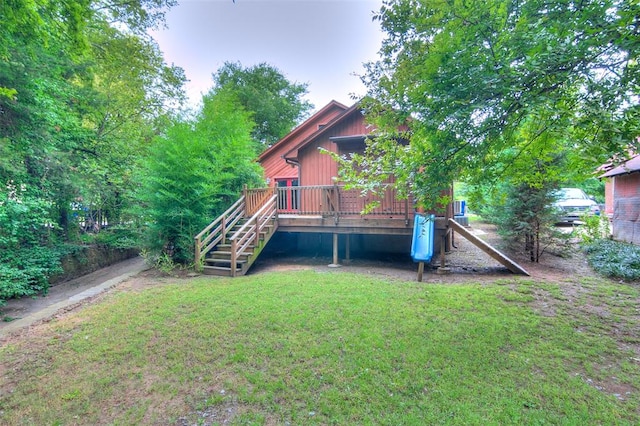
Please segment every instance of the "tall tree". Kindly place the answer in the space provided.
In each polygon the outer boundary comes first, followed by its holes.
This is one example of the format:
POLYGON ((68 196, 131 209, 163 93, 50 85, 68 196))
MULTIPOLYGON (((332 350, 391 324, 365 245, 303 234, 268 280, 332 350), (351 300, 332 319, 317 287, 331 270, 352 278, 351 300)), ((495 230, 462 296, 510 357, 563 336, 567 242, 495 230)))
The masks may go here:
POLYGON ((518 144, 519 129, 527 122, 538 122, 538 132, 529 139, 531 144, 542 138, 549 143, 570 143, 569 148, 594 166, 615 152, 623 152, 634 144, 640 130, 638 53, 640 49, 640 6, 636 0, 557 0, 481 0, 453 1, 387 0, 375 17, 387 34, 381 50, 382 60, 368 64, 364 80, 368 87, 370 98, 364 105, 371 119, 383 130, 396 130, 399 123, 407 125, 412 137, 412 144, 405 149, 395 149, 382 138, 374 140, 369 152, 382 157, 378 162, 392 167, 399 177, 398 186, 405 187, 411 182, 422 199, 432 204, 443 185, 465 174, 483 179, 504 173, 507 165, 499 162, 500 152, 527 146, 518 144))
POLYGON ((307 92, 308 83, 303 84, 290 82, 278 69, 265 63, 245 68, 239 63, 226 62, 213 76, 214 84, 213 92, 223 89, 233 91, 245 109, 251 113, 255 126, 251 136, 265 148, 276 142, 285 135, 297 124, 306 118, 313 105, 302 98, 307 92))
POLYGON ((72 222, 72 206, 79 201, 93 208, 107 209, 116 221, 134 184, 131 175, 132 168, 143 149, 160 129, 156 123, 165 115, 169 100, 180 102, 184 75, 181 69, 165 65, 158 47, 146 33, 147 29, 162 23, 163 12, 174 0, 138 0, 122 2, 117 0, 10 0, 0 2, 0 188, 0 300, 7 295, 27 294, 46 287, 47 275, 58 267, 59 248, 73 237, 68 233, 77 228, 72 222))
POLYGON ((138 179, 143 183, 139 197, 143 202, 143 209, 141 213, 150 225, 146 247, 154 255, 167 255, 174 261, 185 263, 193 260, 193 237, 237 198, 244 184, 254 185, 262 181, 259 167, 255 160, 254 143, 250 135, 253 124, 249 115, 238 102, 233 92, 223 91, 206 95, 203 100, 203 107, 194 122, 180 121, 169 129, 166 136, 158 137, 150 148, 150 153, 138 179))
POLYGON ((127 189, 132 159, 139 151, 138 147, 150 139, 154 130, 154 120, 163 114, 169 100, 180 102, 184 74, 181 69, 164 64, 161 52, 145 32, 147 28, 160 24, 162 9, 173 2, 169 0, 144 0, 129 2, 69 0, 62 2, 53 2, 16 0, 0 5, 0 13, 5 19, 0 34, 0 96, 0 162, 0 179, 5 182, 10 179, 41 189, 39 194, 58 210, 58 223, 64 232, 69 228, 69 204, 80 196, 88 204, 109 202, 111 212, 117 213, 117 200, 127 189))

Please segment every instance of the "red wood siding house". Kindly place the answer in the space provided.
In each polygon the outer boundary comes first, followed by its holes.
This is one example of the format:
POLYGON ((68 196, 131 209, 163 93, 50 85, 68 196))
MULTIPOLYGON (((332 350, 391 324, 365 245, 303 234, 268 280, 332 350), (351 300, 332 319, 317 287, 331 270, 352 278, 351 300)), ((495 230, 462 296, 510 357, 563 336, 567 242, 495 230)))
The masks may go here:
POLYGON ((284 154, 284 159, 289 163, 299 165, 300 184, 305 186, 316 185, 334 185, 334 179, 338 174, 338 165, 330 156, 320 151, 321 148, 330 152, 339 153, 339 148, 333 138, 340 137, 346 137, 360 138, 360 144, 364 149, 364 136, 370 133, 365 124, 363 115, 356 104, 343 112, 343 113, 311 135, 301 140, 284 154))
POLYGON ((613 236, 614 239, 640 245, 640 154, 621 165, 612 169, 600 177, 610 179, 605 185, 605 199, 606 203, 605 210, 607 213, 612 212, 613 236))
MULTIPOLYGON (((259 161, 265 170, 265 175, 273 187, 273 178, 286 171, 292 177, 297 176, 297 185, 278 184, 279 202, 278 231, 308 234, 343 235, 344 244, 355 250, 366 247, 377 247, 380 251, 403 252, 409 254, 414 212, 413 201, 397 199, 394 189, 390 189, 379 199, 370 194, 362 195, 359 190, 346 190, 338 179, 338 163, 323 150, 342 155, 365 150, 365 138, 375 130, 367 124, 357 102, 348 108, 333 101, 260 156, 259 161), (375 200, 380 201, 380 206, 368 214, 361 214, 366 205, 375 200)), ((323 239, 303 235, 298 238, 298 249, 307 245, 304 241, 319 241, 323 239)))
POLYGON ((299 179, 298 170, 295 164, 289 163, 284 159, 284 155, 288 152, 301 141, 316 133, 320 129, 347 110, 347 107, 335 101, 332 101, 309 118, 276 143, 262 153, 258 159, 264 170, 267 186, 274 187, 283 181, 287 182, 292 180, 299 179))
MULTIPOLYGON (((364 193, 357 189, 347 189, 339 180, 339 164, 325 150, 339 155, 364 151, 366 138, 376 131, 367 125, 358 103, 348 108, 334 100, 260 155, 259 160, 265 172, 267 188, 246 190, 239 200, 195 237, 195 263, 201 265, 206 273, 235 276, 244 274, 271 239, 280 240, 281 248, 291 253, 308 252, 333 254, 333 264, 338 263, 339 257, 348 261, 352 252, 400 253, 410 257, 415 212, 412 200, 399 198, 390 184, 381 194, 364 193), (377 203, 376 207, 365 214, 363 209, 373 201, 377 203)), ((435 218, 434 251, 449 247, 454 210, 449 204, 445 214, 435 218)))

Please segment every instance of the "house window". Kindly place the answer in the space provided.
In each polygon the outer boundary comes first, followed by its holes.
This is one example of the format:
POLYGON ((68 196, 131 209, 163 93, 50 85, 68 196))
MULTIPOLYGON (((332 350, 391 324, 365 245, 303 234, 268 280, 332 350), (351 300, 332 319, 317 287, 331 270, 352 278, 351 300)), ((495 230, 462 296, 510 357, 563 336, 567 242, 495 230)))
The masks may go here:
POLYGON ((299 190, 295 188, 299 186, 299 179, 290 178, 285 179, 276 179, 276 183, 278 188, 278 209, 282 211, 297 211, 299 208, 299 190))

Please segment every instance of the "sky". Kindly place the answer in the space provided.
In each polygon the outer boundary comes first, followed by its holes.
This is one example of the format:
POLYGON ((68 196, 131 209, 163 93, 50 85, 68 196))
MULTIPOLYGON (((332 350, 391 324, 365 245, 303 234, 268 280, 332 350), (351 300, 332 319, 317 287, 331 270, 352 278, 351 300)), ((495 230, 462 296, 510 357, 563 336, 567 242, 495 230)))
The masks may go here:
POLYGON ((264 62, 275 67, 290 81, 296 83, 308 83, 308 93, 305 98, 313 103, 317 111, 333 99, 348 106, 354 103, 353 96, 365 95, 365 87, 357 76, 364 73, 363 63, 375 60, 383 38, 378 22, 372 22, 373 12, 379 10, 382 0, 234 0, 179 0, 179 4, 166 14, 167 29, 151 33, 164 53, 166 62, 183 68, 189 81, 186 86, 191 105, 197 105, 202 97, 213 85, 212 74, 226 62, 240 62, 244 68, 264 62))

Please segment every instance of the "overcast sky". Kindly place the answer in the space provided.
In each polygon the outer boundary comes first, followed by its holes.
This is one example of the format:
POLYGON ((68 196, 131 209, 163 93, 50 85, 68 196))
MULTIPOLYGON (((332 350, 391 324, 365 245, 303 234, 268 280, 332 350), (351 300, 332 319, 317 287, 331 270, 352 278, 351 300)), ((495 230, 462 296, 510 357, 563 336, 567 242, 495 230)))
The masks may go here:
POLYGON ((373 11, 379 10, 382 0, 234 0, 184 0, 179 0, 179 4, 166 15, 168 29, 152 33, 164 54, 167 62, 182 67, 190 81, 185 88, 194 106, 212 86, 212 74, 226 61, 239 62, 245 67, 264 62, 276 67, 292 82, 309 84, 307 97, 318 109, 333 99, 348 105, 353 103, 352 94, 361 96, 366 92, 357 75, 365 72, 362 63, 376 59, 383 38, 378 22, 372 22, 373 11))

